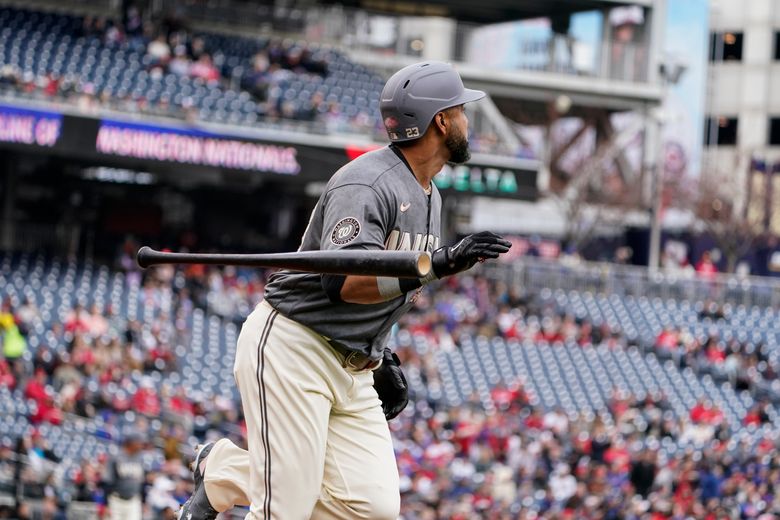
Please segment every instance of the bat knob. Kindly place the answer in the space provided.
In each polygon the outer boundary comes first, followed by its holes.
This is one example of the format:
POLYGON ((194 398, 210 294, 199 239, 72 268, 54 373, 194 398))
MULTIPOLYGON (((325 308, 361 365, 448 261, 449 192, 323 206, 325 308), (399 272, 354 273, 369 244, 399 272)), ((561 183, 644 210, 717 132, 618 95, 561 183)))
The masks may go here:
POLYGON ((139 266, 143 268, 146 268, 152 265, 151 259, 154 250, 148 246, 143 246, 138 250, 136 259, 139 266))

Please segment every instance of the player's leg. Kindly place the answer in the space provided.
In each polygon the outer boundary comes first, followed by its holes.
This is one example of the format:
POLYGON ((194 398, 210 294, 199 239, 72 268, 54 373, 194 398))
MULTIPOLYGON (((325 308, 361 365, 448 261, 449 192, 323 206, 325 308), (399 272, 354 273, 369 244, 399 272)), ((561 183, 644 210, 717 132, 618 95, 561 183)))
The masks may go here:
POLYGON ((135 497, 132 501, 132 509, 130 514, 126 518, 130 520, 136 519, 137 520, 142 520, 143 516, 143 503, 141 497, 135 497))
MULTIPOLYGON (((249 451, 240 448, 228 439, 220 439, 215 443, 202 463, 201 471, 205 493, 211 507, 220 512, 228 510, 236 506, 249 506, 251 502, 251 459, 249 451)), ((243 369, 248 370, 255 366, 251 354, 260 343, 266 334, 271 312, 266 306, 257 306, 247 318, 242 326, 237 342, 236 357, 234 364, 234 375, 242 397, 242 407, 246 417, 250 448, 252 441, 252 432, 257 428, 262 429, 262 425, 256 426, 255 421, 262 421, 262 417, 255 412, 255 408, 260 408, 258 392, 252 391, 250 395, 244 395, 240 382, 243 378, 239 374, 243 369)))
POLYGON ((399 516, 400 502, 399 477, 390 432, 378 398, 373 388, 373 375, 370 371, 349 375, 354 378, 353 395, 342 403, 338 403, 331 412, 325 460, 325 471, 321 495, 312 516, 312 520, 347 519, 395 520, 399 516))
POLYGON ((123 505, 119 498, 114 495, 108 497, 107 502, 110 516, 110 520, 120 520, 123 516, 125 512, 123 505))
POLYGON ((308 519, 319 496, 324 468, 326 440, 330 410, 339 388, 346 388, 349 382, 347 374, 326 366, 330 363, 339 368, 333 355, 321 338, 298 324, 280 315, 266 304, 261 304, 249 317, 239 336, 235 367, 235 374, 247 423, 249 453, 224 440, 216 444, 206 460, 204 481, 207 496, 215 509, 223 511, 235 504, 251 504, 248 519, 308 519))
POLYGON ((142 503, 140 498, 129 499, 125 500, 115 495, 109 496, 108 503, 111 520, 141 520, 142 516, 142 503))
POLYGON ((249 452, 237 446, 232 441, 223 438, 217 441, 213 446, 207 457, 204 459, 202 471, 206 495, 212 507, 218 511, 225 511, 235 506, 249 506, 250 458, 249 452))

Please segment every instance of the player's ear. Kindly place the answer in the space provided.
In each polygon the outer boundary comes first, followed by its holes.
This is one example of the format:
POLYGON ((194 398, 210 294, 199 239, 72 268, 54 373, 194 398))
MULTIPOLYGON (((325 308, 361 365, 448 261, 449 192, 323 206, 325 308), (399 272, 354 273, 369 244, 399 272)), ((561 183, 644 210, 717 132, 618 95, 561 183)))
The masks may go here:
POLYGON ((439 130, 443 133, 445 133, 447 129, 448 122, 445 116, 444 112, 438 112, 434 117, 434 122, 439 130))

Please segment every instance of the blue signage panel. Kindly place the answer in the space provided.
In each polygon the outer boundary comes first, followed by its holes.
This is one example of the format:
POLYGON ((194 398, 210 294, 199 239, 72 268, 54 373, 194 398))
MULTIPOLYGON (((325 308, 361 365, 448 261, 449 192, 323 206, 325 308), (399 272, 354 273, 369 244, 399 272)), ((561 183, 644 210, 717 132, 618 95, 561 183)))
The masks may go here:
POLYGON ((62 125, 63 115, 58 113, 31 109, 19 108, 0 104, 0 143, 4 143, 48 147, 55 147, 62 133, 62 125))
POLYGON ((185 129, 124 122, 102 119, 96 136, 95 149, 98 153, 144 160, 162 161, 242 170, 261 171, 289 175, 297 175, 302 170, 297 158, 297 149, 293 146, 255 142, 213 134, 197 129, 185 129))

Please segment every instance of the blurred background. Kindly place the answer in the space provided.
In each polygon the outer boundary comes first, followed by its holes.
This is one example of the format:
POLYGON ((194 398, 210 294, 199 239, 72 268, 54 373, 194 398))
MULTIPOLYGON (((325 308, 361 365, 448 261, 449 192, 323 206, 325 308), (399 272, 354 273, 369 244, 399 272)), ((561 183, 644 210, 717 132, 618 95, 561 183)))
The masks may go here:
POLYGON ((294 250, 328 178, 349 160, 386 143, 377 104, 386 77, 405 65, 428 59, 452 61, 467 86, 487 91, 487 99, 469 106, 472 161, 444 169, 435 180, 443 196, 443 243, 485 228, 507 235, 515 245, 504 260, 430 287, 392 337, 411 384, 413 403, 391 424, 402 478, 402 519, 609 518, 774 518, 780 514, 778 441, 780 264, 780 102, 780 4, 771 0, 515 0, 511 1, 257 0, 0 0, 0 518, 108 518, 108 496, 118 488, 110 475, 113 462, 137 451, 143 461, 144 518, 170 518, 190 493, 192 448, 198 441, 227 435, 245 445, 243 418, 232 375, 235 340, 244 318, 262 297, 267 271, 229 268, 137 268, 133 257, 140 245, 180 251, 263 252, 294 250))

